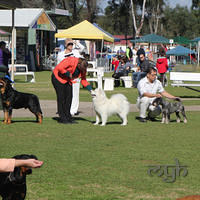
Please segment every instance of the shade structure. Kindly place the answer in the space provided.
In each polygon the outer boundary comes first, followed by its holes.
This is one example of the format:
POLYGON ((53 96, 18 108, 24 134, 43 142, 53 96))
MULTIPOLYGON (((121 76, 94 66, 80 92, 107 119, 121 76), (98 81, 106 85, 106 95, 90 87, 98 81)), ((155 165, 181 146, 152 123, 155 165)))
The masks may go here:
MULTIPOLYGON (((56 30, 56 26, 47 14, 43 8, 16 8, 14 12, 14 19, 15 17, 14 23, 15 21, 14 25, 15 27, 28 28, 40 30, 54 31, 56 30)), ((11 27, 12 25, 12 10, 0 10, 0 26, 3 27, 11 27)))
POLYGON ((196 42, 200 41, 200 37, 198 37, 192 40, 190 41, 192 42, 196 42))
POLYGON ((84 21, 65 30, 59 33, 56 33, 55 36, 57 38, 67 38, 78 39, 95 40, 104 40, 110 42, 114 42, 114 38, 111 37, 102 31, 86 20, 84 20, 84 21))
POLYGON ((165 38, 165 37, 154 34, 150 34, 146 35, 138 39, 132 40, 131 41, 131 42, 138 43, 160 43, 165 44, 163 43, 167 44, 169 43, 169 39, 165 38))
POLYGON ((178 36, 174 38, 174 43, 179 44, 188 45, 190 42, 190 40, 182 36, 178 36))
POLYGON ((191 50, 188 48, 182 46, 178 46, 172 49, 167 51, 166 54, 168 55, 183 56, 188 56, 190 54, 195 54, 196 52, 192 50, 191 50))
POLYGON ((106 34, 114 39, 114 42, 118 42, 121 40, 118 38, 116 38, 112 35, 100 27, 98 24, 94 23, 93 24, 94 26, 98 28, 98 29, 102 31, 106 34))
POLYGON ((136 43, 145 43, 144 39, 142 37, 137 39, 131 40, 130 39, 131 42, 136 43))

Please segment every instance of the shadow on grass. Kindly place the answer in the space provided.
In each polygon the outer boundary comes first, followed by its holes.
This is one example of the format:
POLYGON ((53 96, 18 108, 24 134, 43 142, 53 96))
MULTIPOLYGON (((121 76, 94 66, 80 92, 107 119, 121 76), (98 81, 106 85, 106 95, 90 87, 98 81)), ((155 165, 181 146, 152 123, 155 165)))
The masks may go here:
POLYGON ((200 96, 178 96, 181 98, 199 98, 200 100, 200 96))
MULTIPOLYGON (((118 121, 119 122, 113 121, 109 121, 111 122, 107 122, 106 125, 112 125, 117 124, 121 125, 122 122, 118 121)), ((93 124, 97 121, 89 121, 93 124)), ((101 125, 101 121, 100 123, 97 125, 101 125)))
POLYGON ((122 122, 108 122, 106 123, 107 125, 112 124, 117 124, 121 125, 122 122))
MULTIPOLYGON (((90 123, 93 124, 97 121, 95 121, 91 120, 80 117, 74 117, 72 118, 76 121, 85 121, 90 123)), ((113 121, 111 122, 107 122, 106 125, 119 124, 120 126, 122 122, 118 121, 119 122, 114 121, 116 122, 113 121)), ((58 121, 59 119, 59 117, 52 117, 53 120, 58 121)), ((102 123, 98 124, 101 125, 101 124, 102 123)))
MULTIPOLYGON (((12 124, 15 123, 19 123, 17 122, 22 123, 31 123, 29 122, 35 123, 39 123, 35 120, 12 120, 11 124, 12 122, 12 124)), ((2 122, 3 122, 3 121, 2 120, 2 122)))
POLYGON ((24 77, 23 81, 22 79, 15 79, 14 82, 17 83, 30 83, 26 81, 24 77))
MULTIPOLYGON (((157 123, 161 123, 162 119, 158 119, 154 118, 156 119, 147 119, 147 121, 157 123)), ((176 123, 178 122, 174 119, 172 120, 170 120, 169 123, 176 123)), ((139 118, 141 117, 137 116, 134 118, 139 121, 141 119, 139 118)), ((182 119, 180 123, 185 123, 182 121, 182 119)))
MULTIPOLYGON (((72 118, 76 121, 84 121, 91 122, 92 124, 93 121, 80 117, 74 117, 72 118)), ((52 117, 53 120, 57 121, 61 118, 58 117, 52 117)))

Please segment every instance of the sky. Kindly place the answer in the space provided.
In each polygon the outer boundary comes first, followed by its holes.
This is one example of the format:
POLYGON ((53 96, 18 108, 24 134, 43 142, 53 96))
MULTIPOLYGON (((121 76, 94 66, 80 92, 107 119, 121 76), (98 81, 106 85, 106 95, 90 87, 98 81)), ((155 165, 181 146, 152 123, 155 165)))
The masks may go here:
POLYGON ((188 6, 186 7, 190 8, 192 4, 192 0, 168 0, 170 7, 174 8, 175 6, 176 8, 176 4, 179 4, 181 6, 188 6))
MULTIPOLYGON (((174 8, 175 6, 176 8, 176 4, 179 4, 181 6, 188 6, 186 7, 190 8, 192 4, 192 0, 165 0, 166 4, 168 4, 169 2, 170 7, 174 8)), ((107 1, 109 0, 101 0, 100 2, 102 3, 100 3, 102 8, 103 10, 107 5, 107 1)))

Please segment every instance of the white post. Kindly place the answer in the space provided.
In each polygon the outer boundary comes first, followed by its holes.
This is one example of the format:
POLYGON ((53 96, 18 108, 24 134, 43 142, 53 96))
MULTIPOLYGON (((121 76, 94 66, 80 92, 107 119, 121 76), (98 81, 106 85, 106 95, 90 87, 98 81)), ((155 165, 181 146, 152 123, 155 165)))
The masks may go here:
POLYGON ((16 31, 14 25, 14 12, 15 14, 14 9, 12 9, 12 50, 11 65, 11 79, 14 80, 14 42, 15 44, 16 31))
POLYGON ((191 42, 190 44, 190 65, 191 63, 191 42))
POLYGON ((102 89, 102 86, 103 84, 102 85, 104 73, 104 67, 98 67, 97 70, 97 76, 98 88, 101 89, 102 89))
POLYGON ((198 42, 198 49, 197 47, 198 51, 198 66, 199 68, 199 64, 200 54, 200 39, 198 42))
POLYGON ((102 39, 101 52, 101 57, 102 59, 103 47, 104 40, 102 39))

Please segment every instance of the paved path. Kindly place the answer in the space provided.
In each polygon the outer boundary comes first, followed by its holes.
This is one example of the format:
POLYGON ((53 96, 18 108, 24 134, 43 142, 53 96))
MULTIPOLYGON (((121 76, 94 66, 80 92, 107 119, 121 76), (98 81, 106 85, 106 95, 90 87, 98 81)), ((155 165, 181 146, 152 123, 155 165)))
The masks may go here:
MULTIPOLYGON (((41 106, 43 113, 44 117, 56 117, 57 105, 55 104, 57 104, 55 100, 40 100, 41 106)), ((96 116, 95 115, 95 114, 92 103, 90 102, 80 102, 79 110, 80 112, 79 116, 82 117, 96 116)), ((27 109, 20 109, 16 110, 13 110, 13 117, 33 117, 34 115, 27 109)), ((191 106, 185 106, 186 111, 200 111, 200 105, 193 105, 191 106)), ((131 112, 138 112, 138 110, 135 104, 131 104, 131 112)), ((0 117, 3 117, 3 111, 0 112, 0 117)))

